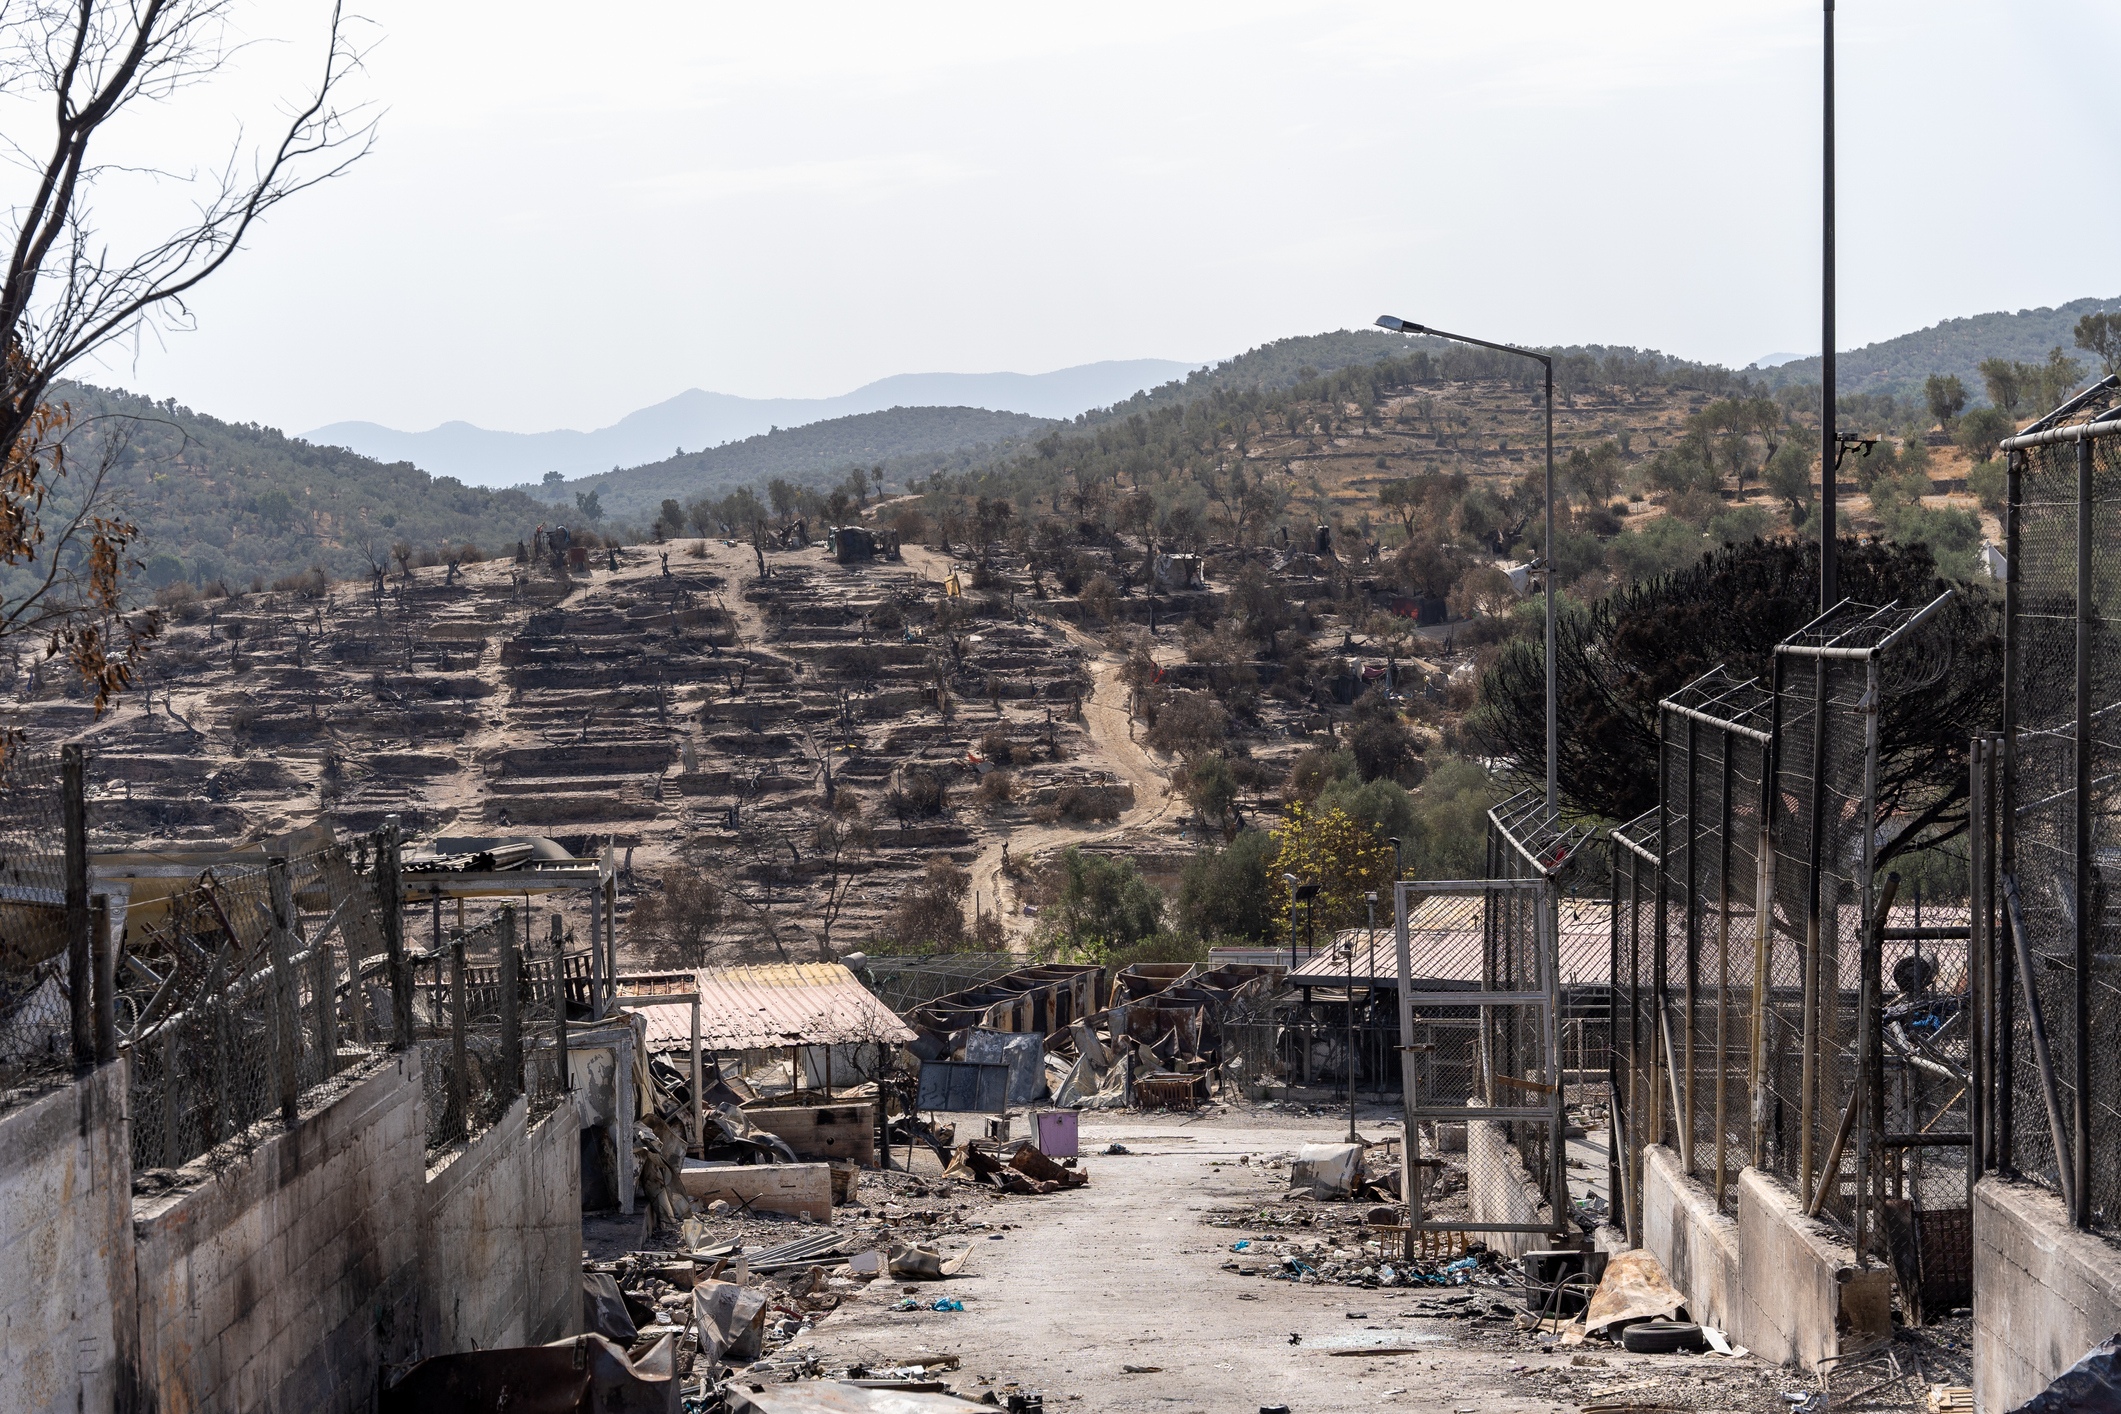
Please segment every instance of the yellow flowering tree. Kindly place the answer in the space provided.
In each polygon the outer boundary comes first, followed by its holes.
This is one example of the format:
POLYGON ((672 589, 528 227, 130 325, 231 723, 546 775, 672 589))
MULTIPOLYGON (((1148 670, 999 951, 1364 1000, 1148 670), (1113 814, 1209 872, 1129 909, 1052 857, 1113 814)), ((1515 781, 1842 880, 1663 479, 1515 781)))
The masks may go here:
MULTIPOLYGON (((1379 892, 1379 918, 1390 918, 1390 892, 1395 864, 1393 846, 1370 826, 1352 818, 1337 806, 1314 811, 1299 803, 1289 806, 1282 827, 1272 832, 1278 849, 1272 867, 1274 875, 1291 874, 1304 883, 1318 883, 1313 923, 1317 937, 1328 940, 1335 929, 1363 926, 1367 919, 1365 893, 1379 892)), ((1284 937, 1291 917, 1291 891, 1284 887, 1277 892, 1278 919, 1284 937)))

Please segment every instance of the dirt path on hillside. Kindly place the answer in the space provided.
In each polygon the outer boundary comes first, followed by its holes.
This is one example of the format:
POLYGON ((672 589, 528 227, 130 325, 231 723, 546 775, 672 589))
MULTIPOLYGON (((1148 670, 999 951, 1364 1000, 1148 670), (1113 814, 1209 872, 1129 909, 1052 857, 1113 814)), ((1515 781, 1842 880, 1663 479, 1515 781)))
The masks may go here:
MULTIPOLYGON (((1001 869, 1005 842, 1012 857, 1028 858, 1043 852, 1101 841, 1154 826, 1183 805, 1177 797, 1166 793, 1170 764, 1161 762, 1138 741, 1127 708, 1128 691, 1121 678, 1122 660, 1100 640, 1068 624, 1059 625, 1068 642, 1085 650, 1091 687, 1084 700, 1084 726, 1098 757, 1093 765, 1105 768, 1133 785, 1136 804, 1113 824, 1091 827, 1025 823, 1008 825, 986 843, 971 867, 975 887, 985 899, 998 903, 1012 948, 1022 945, 1032 928, 1001 869)), ((905 563, 938 584, 953 571, 950 558, 926 547, 910 546, 903 549, 905 563)))

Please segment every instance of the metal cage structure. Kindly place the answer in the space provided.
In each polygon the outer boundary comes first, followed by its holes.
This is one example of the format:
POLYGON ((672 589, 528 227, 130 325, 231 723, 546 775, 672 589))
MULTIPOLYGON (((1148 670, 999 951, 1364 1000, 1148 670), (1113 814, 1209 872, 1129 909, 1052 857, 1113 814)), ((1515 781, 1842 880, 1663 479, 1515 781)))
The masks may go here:
POLYGON ((1562 1008, 1558 914, 1559 886, 1590 836, 1589 827, 1556 822, 1539 794, 1528 790, 1501 803, 1489 812, 1488 877, 1480 880, 1400 881, 1394 887, 1394 942, 1398 976, 1402 1096, 1409 1144, 1425 1125, 1452 1123, 1483 1126, 1483 1152, 1513 1152, 1523 1168, 1523 1179, 1498 1165, 1475 1182, 1516 1184, 1528 1180, 1549 1206, 1551 1222, 1524 1222, 1477 1215, 1508 1211, 1508 1198, 1500 1193, 1474 1193, 1475 1217, 1433 1221, 1425 1209, 1425 1170, 1414 1164, 1408 1190, 1409 1241, 1424 1232, 1455 1230, 1554 1234, 1573 1230, 1566 1182, 1562 1008))
POLYGON ((2002 445, 2007 455, 2004 708, 2001 740, 1975 743, 1974 969, 1986 984, 1977 1019, 1975 1134, 1980 1167, 2040 1183, 2060 1195, 2075 1226, 2112 1230, 2121 1218, 2121 1053, 2094 1040, 2121 1020, 2121 938, 2110 885, 2121 862, 2121 732, 2121 572, 2121 409, 2113 406, 2121 380, 2109 375, 2002 445))
POLYGON ((1831 1219, 1867 1250, 1890 1204, 1902 1229, 1929 1213, 1965 1215, 1971 1049, 1965 1011, 1970 928, 1955 920, 1893 927, 1893 880, 1879 881, 1878 859, 1908 825, 1880 815, 1880 715, 1913 707, 1938 666, 1915 635, 1952 597, 1949 590, 1921 605, 1841 603, 1777 645, 1769 683, 1714 669, 1659 703, 1658 805, 1612 831, 1613 1123, 1620 1192, 1631 1237, 1639 1242, 1642 1149, 1667 1144, 1727 1213, 1735 1207, 1735 1176, 1749 1164, 1788 1181, 1809 1214, 1831 1219))

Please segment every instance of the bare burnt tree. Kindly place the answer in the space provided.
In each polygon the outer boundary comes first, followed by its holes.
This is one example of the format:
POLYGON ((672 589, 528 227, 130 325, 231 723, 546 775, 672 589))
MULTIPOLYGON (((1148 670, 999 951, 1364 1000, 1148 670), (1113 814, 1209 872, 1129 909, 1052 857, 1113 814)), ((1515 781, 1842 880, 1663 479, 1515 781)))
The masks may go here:
POLYGON ((151 331, 190 326, 189 293, 225 264, 273 206, 343 171, 369 149, 374 128, 337 107, 339 87, 360 61, 333 6, 323 27, 323 58, 313 85, 262 145, 239 138, 218 167, 192 173, 161 170, 112 152, 111 124, 207 84, 241 47, 231 33, 229 0, 76 0, 0 11, 0 96, 49 102, 53 127, 41 143, 21 134, 1 138, 26 186, 6 202, 12 230, 0 296, 0 457, 0 567, 37 566, 0 595, 0 641, 19 634, 40 637, 95 688, 98 711, 128 684, 154 626, 152 616, 126 616, 126 581, 139 565, 130 553, 140 531, 104 488, 121 439, 106 436, 82 475, 67 483, 72 411, 49 397, 53 382, 98 350, 151 331), (188 207, 166 234, 116 246, 94 223, 94 196, 130 202, 176 191, 188 207))

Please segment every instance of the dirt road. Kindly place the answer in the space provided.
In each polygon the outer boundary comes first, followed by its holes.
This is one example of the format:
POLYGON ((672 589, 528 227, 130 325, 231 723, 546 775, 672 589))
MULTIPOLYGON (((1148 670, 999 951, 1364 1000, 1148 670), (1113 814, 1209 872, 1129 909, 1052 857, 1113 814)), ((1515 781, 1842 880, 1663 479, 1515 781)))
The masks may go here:
MULTIPOLYGON (((954 1353, 964 1361, 951 1383, 974 1395, 1012 1380, 1045 1393, 1047 1409, 1241 1414, 1284 1403, 1297 1414, 1390 1408, 1430 1411, 1551 1411, 1558 1407, 1511 1368, 1566 1366, 1569 1356, 1460 1344, 1450 1323, 1405 1315, 1424 1299, 1415 1291, 1296 1285, 1221 1271, 1237 1230, 1204 1226, 1203 1212, 1229 1205, 1277 1206, 1285 1179, 1236 1164, 1238 1156, 1293 1152, 1299 1144, 1340 1138, 1333 1122, 1237 1117, 1188 1124, 1175 1117, 1095 1117, 1085 1114, 1081 1140, 1091 1184, 1071 1193, 1010 1200, 983 1215, 1019 1225, 995 1238, 977 1239, 966 1276, 917 1288, 924 1304, 944 1295, 964 1301, 964 1312, 892 1312, 901 1286, 879 1280, 823 1321, 810 1336, 829 1366, 856 1360, 887 1366, 913 1352, 954 1353), (1418 1347, 1419 1354, 1362 1357, 1331 1354, 1367 1346, 1418 1347), (1102 1149, 1116 1139, 1134 1152, 1106 1158, 1102 1149)), ((1373 1139, 1393 1132, 1365 1118, 1364 1132, 1373 1139)))
MULTIPOLYGON (((1027 857, 1072 844, 1085 844, 1152 827, 1182 805, 1166 792, 1170 763, 1161 761, 1136 740, 1127 708, 1128 690, 1120 678, 1122 660, 1099 639, 1069 625, 1060 625, 1069 642, 1085 650, 1092 686, 1083 703, 1085 729, 1097 751, 1097 760, 1080 763, 1106 769, 1128 781, 1134 787, 1135 805, 1111 825, 1091 826, 1021 824, 1009 828, 988 841, 971 867, 975 885, 987 898, 1003 902, 1004 927, 1014 942, 1031 931, 1001 869, 1004 840, 1012 856, 1027 857)), ((924 547, 910 546, 903 550, 905 563, 938 584, 952 572, 950 557, 924 547)))

